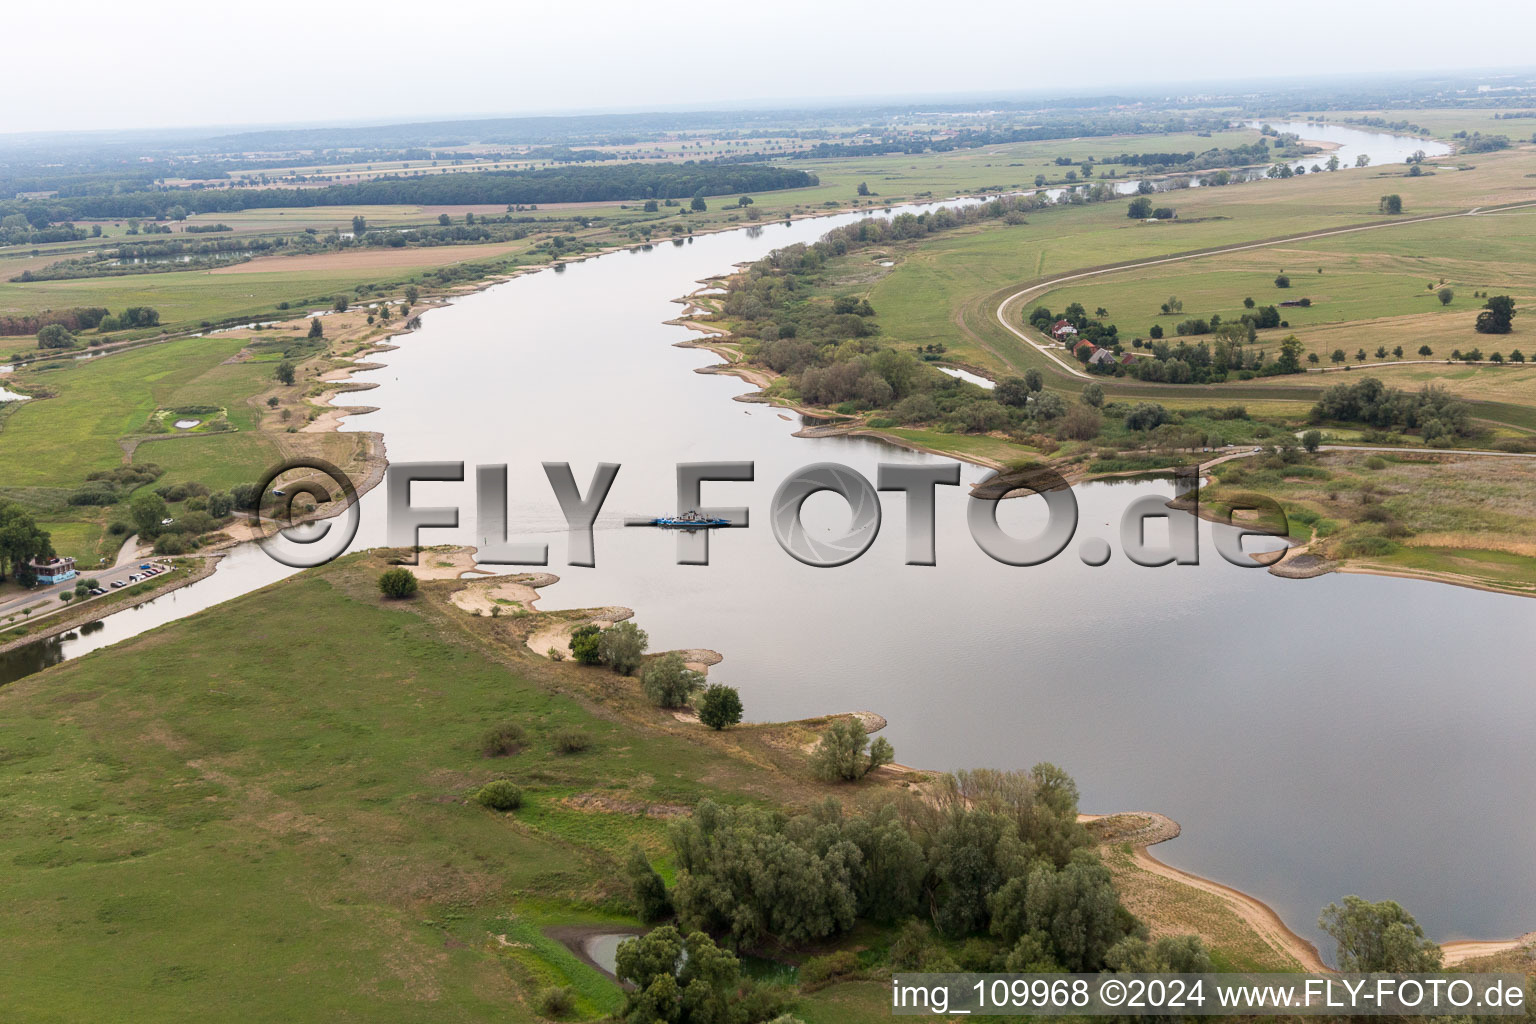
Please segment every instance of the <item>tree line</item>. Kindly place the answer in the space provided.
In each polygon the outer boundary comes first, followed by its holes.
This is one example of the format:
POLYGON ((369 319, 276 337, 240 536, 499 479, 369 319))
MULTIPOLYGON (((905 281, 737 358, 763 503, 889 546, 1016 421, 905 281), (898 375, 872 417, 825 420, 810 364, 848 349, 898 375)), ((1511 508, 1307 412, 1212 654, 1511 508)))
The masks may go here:
MULTIPOLYGON (((381 177, 370 181, 316 188, 140 191, 113 195, 59 198, 47 204, 56 215, 93 219, 164 216, 177 204, 191 213, 230 212, 258 208, 299 208, 312 206, 526 204, 636 200, 651 198, 686 198, 701 192, 708 195, 770 191, 814 186, 819 178, 805 171, 752 164, 703 164, 691 163, 639 163, 614 166, 575 166, 514 171, 473 172, 439 175, 381 177)), ((18 202, 0 203, 0 214, 19 211, 18 202)))

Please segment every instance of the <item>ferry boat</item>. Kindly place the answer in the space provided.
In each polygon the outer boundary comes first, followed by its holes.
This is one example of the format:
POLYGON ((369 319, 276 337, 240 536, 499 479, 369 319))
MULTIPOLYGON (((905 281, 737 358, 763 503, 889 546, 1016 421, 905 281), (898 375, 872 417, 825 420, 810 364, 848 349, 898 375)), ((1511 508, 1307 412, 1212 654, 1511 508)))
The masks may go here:
POLYGON ((703 516, 693 509, 676 516, 663 516, 652 519, 650 525, 662 527, 689 528, 722 527, 731 525, 728 519, 703 516))

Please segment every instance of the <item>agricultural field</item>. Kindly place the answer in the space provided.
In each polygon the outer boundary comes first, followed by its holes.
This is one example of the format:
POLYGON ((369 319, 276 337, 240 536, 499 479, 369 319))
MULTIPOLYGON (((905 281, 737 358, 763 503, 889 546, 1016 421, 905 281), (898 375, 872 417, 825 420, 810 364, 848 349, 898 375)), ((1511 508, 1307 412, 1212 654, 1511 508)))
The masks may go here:
POLYGON ((1243 301, 1250 298, 1259 306, 1307 300, 1310 306, 1279 309, 1289 326, 1264 330, 1256 344, 1274 349, 1281 337, 1292 333, 1325 358, 1336 348, 1344 348, 1352 358, 1356 349, 1404 346, 1406 358, 1419 359, 1418 349, 1427 343, 1442 361, 1455 349, 1534 348, 1536 327, 1517 320, 1514 333, 1500 337, 1478 336, 1472 325, 1485 300, 1473 293, 1508 294, 1521 304, 1536 300, 1536 234, 1521 229, 1527 222, 1536 227, 1535 209, 1423 223, 1267 247, 1098 277, 1047 292, 1034 301, 1058 311, 1077 301, 1091 311, 1102 306, 1126 338, 1147 338, 1154 323, 1173 341, 1178 323, 1191 318, 1236 321, 1248 310, 1243 301), (1176 296, 1183 306, 1165 314, 1160 306, 1176 296), (1450 302, 1441 302, 1439 291, 1450 287, 1450 302), (1289 286, 1280 288, 1275 281, 1283 275, 1289 286))
MULTIPOLYGON (((1293 296, 1312 292, 1312 278, 1328 279, 1333 265, 1344 287, 1339 294, 1351 316, 1417 312, 1443 319, 1446 330, 1475 316, 1470 290, 1481 290, 1482 279, 1525 289, 1533 279, 1521 260, 1527 248, 1520 232, 1507 231, 1515 214, 1489 214, 1416 224, 1394 223, 1375 209, 1385 188, 1403 193, 1409 213, 1450 214, 1495 202, 1536 201, 1536 186, 1523 177, 1536 164, 1529 151, 1488 155, 1473 172, 1449 172, 1411 179, 1373 169, 1163 194, 1179 211, 1179 220, 1147 224, 1126 219, 1123 201, 1080 207, 1054 207, 1029 214, 1027 225, 969 227, 845 259, 869 264, 861 269, 838 268, 855 282, 850 291, 868 299, 880 313, 883 335, 899 346, 946 345, 948 358, 996 372, 1054 365, 993 321, 998 302, 1033 281, 1086 268, 1308 232, 1376 224, 1391 226, 1129 270, 1026 295, 1008 307, 1016 322, 1038 304, 1057 309, 1078 300, 1091 312, 1103 305, 1128 340, 1164 320, 1157 308, 1173 294, 1184 300, 1186 318, 1198 307, 1240 313, 1247 294, 1268 304, 1282 293, 1272 282, 1282 268, 1291 272, 1293 296), (1413 254, 1432 250, 1443 260, 1467 252, 1463 273, 1469 282, 1444 310, 1425 285, 1443 275, 1425 273, 1413 254), (1486 240, 1507 238, 1508 258, 1500 269, 1470 259, 1481 244, 1474 238, 1456 250, 1434 240, 1465 229, 1486 240), (1369 281, 1377 267, 1397 267, 1396 293, 1385 301, 1371 290, 1369 281), (1291 250, 1283 258, 1271 249, 1291 250)), ((1327 306, 1297 311, 1321 323, 1327 306)), ((1269 379, 1252 383, 1255 390, 1273 390, 1269 379)))
POLYGON ((1388 122, 1407 121, 1417 125, 1440 138, 1449 139, 1457 132, 1480 132, 1484 134, 1503 134, 1517 142, 1530 140, 1536 129, 1536 117, 1495 117, 1496 114, 1517 113, 1506 108, 1469 108, 1429 109, 1330 111, 1324 114, 1310 115, 1314 119, 1344 124, 1344 119, 1365 117, 1380 118, 1388 122))

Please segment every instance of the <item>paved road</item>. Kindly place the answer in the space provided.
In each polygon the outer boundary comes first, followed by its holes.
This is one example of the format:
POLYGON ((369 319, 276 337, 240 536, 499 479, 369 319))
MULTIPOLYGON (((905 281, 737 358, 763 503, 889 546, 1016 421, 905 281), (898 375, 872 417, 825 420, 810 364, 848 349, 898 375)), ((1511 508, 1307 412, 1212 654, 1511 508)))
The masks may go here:
MULTIPOLYGON (((43 612, 54 612, 65 608, 66 604, 58 598, 61 593, 74 590, 77 580, 71 580, 66 582, 38 588, 0 602, 0 621, 27 608, 32 608, 31 622, 37 620, 43 612)), ((144 559, 118 565, 110 569, 81 572, 78 576, 111 592, 115 589, 110 585, 121 580, 127 586, 139 581, 130 581, 129 576, 143 573, 137 566, 141 564, 162 565, 163 559, 144 559)), ((69 603, 67 607, 74 607, 80 604, 78 599, 69 603)))
MULTIPOLYGON (((1386 452, 1397 453, 1445 455, 1462 455, 1524 459, 1536 459, 1536 453, 1516 453, 1492 450, 1448 449, 1383 446, 1347 445, 1324 444, 1319 446, 1319 452, 1345 451, 1349 452, 1380 453, 1386 452)), ((1268 452, 1269 448, 1265 446, 1256 451, 1252 446, 1225 453, 1211 460, 1199 463, 1197 469, 1202 472, 1226 462, 1241 458, 1250 457, 1268 452)))
MULTIPOLYGON (((1070 375, 1086 379, 1096 377, 1061 356, 1067 351, 1058 345, 1042 343, 1008 321, 1005 309, 1015 301, 1074 280, 1165 264, 1343 234, 1382 229, 1405 224, 1416 224, 1536 206, 1536 203, 1520 203, 1485 211, 1482 207, 1451 213, 1420 216, 1341 228, 1326 229, 1262 241, 1229 245, 1177 255, 1167 256, 1058 275, 1010 294, 1001 301, 994 312, 995 319, 1007 330, 1045 356, 1070 375)), ((995 355, 1006 365, 1009 361, 993 350, 995 355)))

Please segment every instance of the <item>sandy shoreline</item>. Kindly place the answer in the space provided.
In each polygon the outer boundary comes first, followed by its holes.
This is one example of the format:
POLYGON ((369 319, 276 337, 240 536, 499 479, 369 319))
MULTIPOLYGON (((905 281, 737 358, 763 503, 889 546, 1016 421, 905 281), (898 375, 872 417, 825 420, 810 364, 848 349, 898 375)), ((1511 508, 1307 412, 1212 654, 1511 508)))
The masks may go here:
MULTIPOLYGON (((1225 901, 1268 942, 1285 951, 1310 970, 1326 970, 1313 945, 1290 930, 1275 912, 1260 900, 1217 881, 1188 873, 1162 863, 1148 853, 1145 846, 1134 847, 1136 862, 1146 870, 1216 895, 1225 901)), ((529 273, 534 273, 571 262, 579 262, 614 252, 641 249, 660 244, 666 239, 654 242, 617 245, 535 267, 519 268, 514 272, 485 279, 468 287, 461 286, 431 297, 421 305, 431 308, 447 305, 457 296, 481 291, 529 273)), ((691 296, 676 300, 694 307, 673 321, 667 321, 699 331, 709 337, 677 343, 684 347, 706 348, 727 361, 738 354, 722 346, 731 335, 724 329, 699 323, 691 318, 704 310, 694 305, 691 296)), ((1447 962, 1462 962, 1467 959, 1515 948, 1536 937, 1536 932, 1513 939, 1487 940, 1461 940, 1445 943, 1447 962)), ((325 404, 322 415, 305 428, 317 432, 338 430, 343 418, 372 411, 371 407, 338 407, 329 405, 336 397, 354 390, 366 390, 367 385, 324 392, 319 398, 325 404)), ((836 432, 868 434, 903 447, 994 469, 1000 466, 969 456, 929 448, 871 429, 851 425, 836 432)), ((696 372, 734 375, 761 389, 769 386, 776 375, 755 367, 742 367, 728 362, 718 366, 699 368, 696 372)), ((204 566, 184 579, 132 602, 114 606, 112 615, 200 580, 211 574, 222 554, 206 557, 204 566)), ((359 496, 382 481, 388 463, 381 434, 366 431, 371 453, 376 444, 378 451, 377 466, 371 466, 367 479, 356 487, 359 496)), ((530 652, 541 655, 551 646, 565 647, 557 633, 563 633, 566 641, 578 622, 569 622, 528 638, 530 652), (543 650, 535 646, 535 640, 547 641, 543 650)), ((502 598, 522 603, 531 612, 538 588, 557 581, 558 577, 551 576, 547 582, 492 584, 487 592, 509 586, 522 588, 502 598)), ((322 378, 328 383, 342 383, 349 379, 352 373, 385 367, 387 363, 359 363, 351 367, 330 371, 322 378)), ((0 648, 1 652, 77 628, 80 623, 62 624, 52 630, 16 640, 0 648)), ((849 208, 788 216, 784 220, 811 219, 859 212, 880 213, 883 208, 849 208)), ((595 610, 605 617, 588 620, 610 624, 633 615, 631 609, 615 607, 595 610)), ((371 355, 397 346, 387 344, 389 339, 412 333, 415 328, 403 328, 370 345, 363 355, 371 355)), ((762 396, 758 400, 805 415, 823 418, 826 412, 801 408, 762 396)), ((1348 571, 1426 579, 1436 578, 1406 573, 1342 569, 1348 571)), ((696 233, 707 234, 738 230, 745 225, 729 225, 696 233)), ((454 573, 483 572, 471 565, 454 573)), ((904 205, 916 200, 907 200, 893 205, 904 205)), ((940 203, 953 200, 928 200, 940 203)), ((796 436, 814 436, 800 432, 796 436)))

